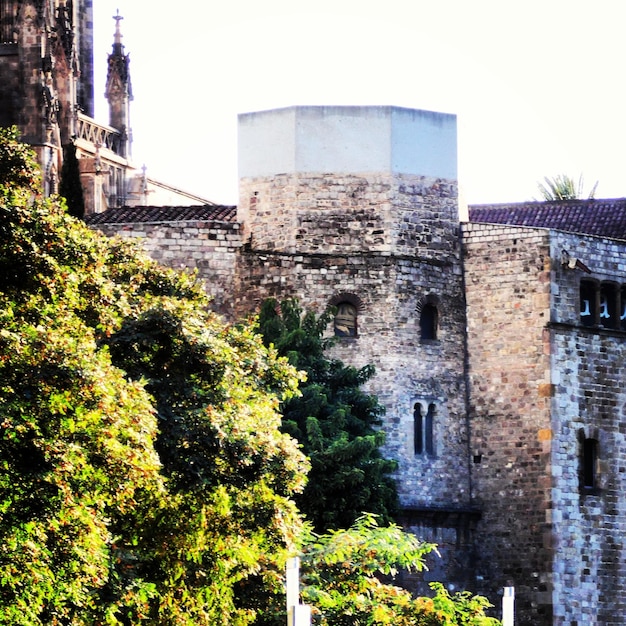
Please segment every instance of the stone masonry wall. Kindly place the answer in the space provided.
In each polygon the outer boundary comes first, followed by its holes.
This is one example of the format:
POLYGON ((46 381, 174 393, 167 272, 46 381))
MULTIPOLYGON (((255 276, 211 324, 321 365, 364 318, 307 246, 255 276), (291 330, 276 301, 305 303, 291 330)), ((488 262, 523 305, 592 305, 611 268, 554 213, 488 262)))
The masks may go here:
POLYGON ((240 210, 249 244, 241 258, 237 282, 237 311, 241 314, 256 309, 265 297, 296 296, 305 307, 321 312, 345 293, 359 303, 358 338, 344 338, 334 350, 343 361, 358 366, 375 363, 378 374, 371 386, 388 407, 384 426, 388 436, 388 452, 400 461, 399 480, 402 503, 407 506, 466 504, 470 501, 467 478, 467 446, 463 365, 464 314, 456 210, 456 184, 450 181, 413 176, 382 175, 338 176, 310 175, 242 180, 239 196, 249 203, 240 210), (437 402, 436 434, 439 444, 434 458, 416 457, 413 447, 413 406, 419 398, 437 402), (439 338, 431 343, 420 342, 419 307, 427 297, 436 298, 440 311, 439 338))
POLYGON ((470 520, 470 503, 464 349, 465 322, 455 182, 409 176, 336 176, 322 175, 243 180, 240 189, 240 211, 246 243, 238 264, 236 310, 240 314, 257 309, 264 297, 297 297, 305 308, 320 312, 345 297, 358 304, 358 337, 340 338, 332 354, 354 367, 375 363, 377 374, 368 387, 387 408, 383 427, 388 437, 385 453, 398 460, 398 486, 407 524, 426 538, 444 542, 445 560, 432 566, 450 583, 466 587, 470 520), (414 405, 419 402, 436 404, 434 433, 435 454, 414 454, 414 405), (439 321, 437 340, 420 340, 419 311, 426 301, 437 302, 439 321))
POLYGON ((19 58, 16 44, 2 44, 0 47, 0 83, 2 87, 0 90, 0 126, 6 127, 17 123, 19 119, 20 99, 18 95, 20 89, 19 70, 19 58))
MULTIPOLYGON (((552 349, 551 353, 554 386, 552 430, 553 472, 552 520, 554 529, 554 626, 615 626, 623 624, 626 613, 626 481, 626 332, 616 329, 583 326, 580 322, 579 288, 581 279, 606 281, 617 286, 626 285, 626 243, 554 232, 552 239, 553 275, 552 288, 553 308, 552 349), (585 488, 582 475, 583 441, 586 437, 597 441, 596 485, 585 488), (564 249, 570 257, 580 258, 591 273, 569 266, 562 257, 564 249)), ((623 299, 618 311, 622 315, 626 303, 623 299)))
POLYGON ((473 490, 483 516, 476 529, 480 537, 480 559, 477 564, 477 577, 484 593, 496 604, 494 594, 507 585, 516 587, 516 626, 547 626, 552 623, 551 465, 551 429, 550 406, 553 388, 550 370, 550 342, 547 328, 550 318, 550 255, 548 231, 496 225, 466 224, 464 228, 464 259, 467 307, 473 490))
POLYGON ((439 256, 453 245, 458 233, 457 191, 455 182, 425 177, 384 174, 337 175, 321 174, 281 175, 270 178, 243 179, 240 183, 240 203, 238 207, 238 219, 243 223, 243 239, 256 250, 309 254, 346 251, 387 255, 392 253, 413 256, 418 252, 428 256, 439 256))
POLYGON ((97 228, 109 236, 117 236, 136 240, 151 257, 167 266, 179 269, 197 270, 199 278, 205 282, 206 289, 212 300, 212 309, 228 318, 232 318, 234 301, 233 284, 235 273, 236 257, 241 247, 241 242, 238 224, 197 221, 185 222, 115 224, 101 225, 97 228))
MULTIPOLYGON (((313 200, 293 211, 289 187, 281 197, 282 177, 254 185, 272 198, 274 210, 267 206, 258 231, 243 223, 249 234, 242 243, 239 225, 195 222, 110 225, 101 230, 140 241, 144 249, 159 261, 174 267, 197 268, 215 302, 215 309, 231 320, 255 311, 265 297, 297 297, 305 307, 322 313, 331 302, 348 295, 358 306, 358 336, 339 339, 333 355, 357 367, 373 363, 378 371, 368 390, 378 395, 386 408, 383 427, 388 437, 385 453, 398 460, 398 485, 406 523, 425 539, 439 542, 444 559, 429 564, 434 573, 457 588, 469 588, 475 510, 471 507, 464 357, 465 314, 456 211, 456 186, 452 181, 399 177, 387 180, 387 191, 379 211, 374 202, 361 210, 350 192, 333 198, 333 206, 317 210, 313 200), (435 405, 433 455, 417 455, 414 446, 414 408, 417 402, 435 405), (420 311, 425 302, 435 303, 439 314, 437 339, 421 340, 419 323, 420 311)), ((318 181, 308 178, 307 185, 321 193, 329 178, 321 175, 318 181)), ((410 582, 421 593, 428 593, 423 580, 410 582)))

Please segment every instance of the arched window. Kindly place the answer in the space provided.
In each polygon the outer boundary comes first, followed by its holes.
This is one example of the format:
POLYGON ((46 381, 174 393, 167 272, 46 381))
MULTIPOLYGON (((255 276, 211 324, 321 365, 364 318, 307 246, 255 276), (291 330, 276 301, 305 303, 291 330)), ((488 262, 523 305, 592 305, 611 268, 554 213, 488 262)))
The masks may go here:
POLYGON ((357 336, 357 307, 346 301, 338 303, 336 306, 337 310, 334 320, 334 332, 335 336, 344 337, 353 337, 357 336))
POLYGON ((436 306, 431 303, 427 303, 422 307, 420 315, 420 336, 421 340, 433 340, 437 339, 438 321, 438 311, 436 306))
POLYGON ((414 404, 414 452, 416 456, 425 454, 429 456, 434 456, 435 452, 434 441, 434 425, 435 411, 436 407, 434 403, 427 404, 427 407, 420 402, 414 404))

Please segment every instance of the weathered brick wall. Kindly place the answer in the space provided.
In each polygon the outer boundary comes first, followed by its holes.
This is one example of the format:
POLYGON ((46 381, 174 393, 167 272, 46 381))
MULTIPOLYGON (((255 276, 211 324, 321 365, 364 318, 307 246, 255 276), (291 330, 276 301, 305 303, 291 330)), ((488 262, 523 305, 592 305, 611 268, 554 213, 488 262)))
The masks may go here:
POLYGON ((465 274, 467 308, 473 489, 483 516, 476 529, 480 537, 480 559, 477 564, 477 577, 493 603, 495 591, 509 585, 516 586, 517 626, 551 625, 552 600, 551 489, 551 420, 550 407, 553 385, 550 369, 550 342, 547 327, 550 317, 550 265, 549 232, 506 226, 468 224, 464 226, 465 274))
POLYGON ((554 624, 560 626, 575 624, 614 626, 623 624, 626 608, 626 467, 626 332, 599 328, 587 328, 580 324, 579 284, 582 277, 626 285, 626 244, 594 238, 554 233, 552 237, 553 276, 553 322, 551 355, 554 387, 552 428, 553 472, 552 517, 555 554, 554 569, 554 624), (597 489, 585 489, 582 483, 582 440, 585 436, 598 441, 597 489), (591 273, 572 268, 560 262, 563 250, 583 261, 591 273))
POLYGON ((199 277, 205 282, 207 293, 212 297, 212 306, 215 311, 227 317, 232 317, 234 300, 233 287, 237 254, 241 247, 241 242, 238 224, 197 221, 188 222, 142 223, 98 225, 98 229, 110 236, 119 236, 136 240, 151 257, 167 266, 179 269, 197 270, 199 277))

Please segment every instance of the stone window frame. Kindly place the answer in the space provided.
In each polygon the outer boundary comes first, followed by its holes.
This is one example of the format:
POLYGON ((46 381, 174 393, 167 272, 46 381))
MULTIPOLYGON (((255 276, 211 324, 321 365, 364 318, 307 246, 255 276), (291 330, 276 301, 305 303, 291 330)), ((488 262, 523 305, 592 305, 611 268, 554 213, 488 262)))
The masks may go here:
POLYGON ((416 308, 416 313, 419 319, 420 339, 421 343, 433 343, 439 341, 439 336, 441 313, 440 299, 435 293, 429 293, 418 301, 416 308))
POLYGON ((437 437, 436 439, 437 422, 440 415, 440 403, 432 398, 419 398, 412 401, 413 421, 413 452, 415 457, 425 459, 437 457, 437 437))
POLYGON ((601 280, 589 278, 582 278, 579 285, 579 317, 581 325, 588 328, 597 328, 626 331, 626 285, 612 280, 601 280))
POLYGON ((359 337, 359 319, 364 309, 364 305, 362 299, 356 294, 349 292, 342 292, 333 296, 329 302, 329 308, 336 309, 343 304, 347 304, 355 308, 354 330, 354 334, 338 334, 336 327, 336 322, 337 316, 336 311, 333 315, 333 334, 340 339, 355 339, 359 337))

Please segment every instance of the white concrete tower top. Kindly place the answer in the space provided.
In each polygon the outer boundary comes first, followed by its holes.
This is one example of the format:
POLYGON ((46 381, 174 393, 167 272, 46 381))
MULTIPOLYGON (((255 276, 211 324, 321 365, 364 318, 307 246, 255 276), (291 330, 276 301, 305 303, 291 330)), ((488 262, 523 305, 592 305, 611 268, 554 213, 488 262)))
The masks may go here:
POLYGON ((384 172, 424 176, 453 180, 457 180, 457 152, 456 115, 390 106, 296 106, 239 115, 239 178, 271 177, 278 174, 318 172, 344 174, 351 173, 384 172))

